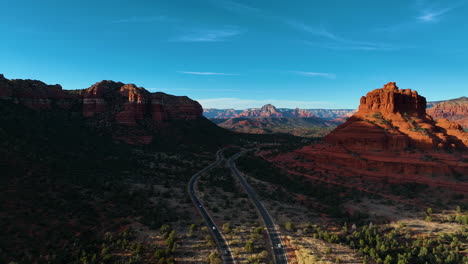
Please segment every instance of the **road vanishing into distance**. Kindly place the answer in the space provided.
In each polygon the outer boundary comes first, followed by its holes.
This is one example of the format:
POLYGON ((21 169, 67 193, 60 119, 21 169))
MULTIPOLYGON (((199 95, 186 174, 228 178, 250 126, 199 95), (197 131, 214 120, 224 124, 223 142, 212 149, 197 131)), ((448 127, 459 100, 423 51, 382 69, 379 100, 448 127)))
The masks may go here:
POLYGON ((247 193, 249 197, 254 204, 261 216, 265 225, 272 247, 272 251, 274 255, 274 259, 276 264, 287 264, 288 262, 287 257, 285 253, 285 248, 282 242, 280 234, 272 218, 261 202, 257 198, 257 196, 255 192, 246 181, 242 174, 238 170, 235 164, 235 160, 246 151, 235 154, 228 161, 228 165, 233 173, 239 180, 242 186, 247 193))
POLYGON ((206 167, 193 175, 189 182, 188 189, 189 194, 193 202, 197 209, 204 219, 208 227, 212 234, 221 254, 223 261, 227 264, 236 263, 232 255, 232 251, 231 251, 227 242, 218 227, 210 216, 201 202, 197 196, 196 197, 195 187, 200 175, 219 165, 224 159, 222 152, 224 150, 219 150, 216 154, 216 161, 206 167))

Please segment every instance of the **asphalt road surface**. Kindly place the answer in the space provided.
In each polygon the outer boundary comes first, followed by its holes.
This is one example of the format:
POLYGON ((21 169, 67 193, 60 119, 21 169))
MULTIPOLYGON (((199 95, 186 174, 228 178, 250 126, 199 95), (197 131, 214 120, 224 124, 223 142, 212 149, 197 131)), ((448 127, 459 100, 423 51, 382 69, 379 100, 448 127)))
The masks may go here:
POLYGON ((261 202, 257 198, 257 196, 255 192, 246 181, 245 179, 235 166, 235 160, 245 152, 240 152, 232 156, 228 161, 228 165, 233 173, 239 180, 244 189, 247 193, 249 197, 256 207, 262 218, 268 233, 272 247, 272 251, 274 255, 275 261, 276 264, 287 264, 288 262, 284 246, 282 242, 280 234, 275 225, 272 218, 261 202))
POLYGON ((216 161, 195 174, 191 177, 188 187, 188 191, 191 198, 193 202, 197 209, 204 219, 208 227, 211 232, 216 243, 219 249, 219 251, 224 262, 228 264, 236 263, 232 255, 232 252, 229 247, 224 237, 218 227, 210 216, 201 202, 196 195, 195 186, 197 182, 200 175, 206 172, 220 164, 223 159, 222 150, 219 150, 216 154, 216 161))

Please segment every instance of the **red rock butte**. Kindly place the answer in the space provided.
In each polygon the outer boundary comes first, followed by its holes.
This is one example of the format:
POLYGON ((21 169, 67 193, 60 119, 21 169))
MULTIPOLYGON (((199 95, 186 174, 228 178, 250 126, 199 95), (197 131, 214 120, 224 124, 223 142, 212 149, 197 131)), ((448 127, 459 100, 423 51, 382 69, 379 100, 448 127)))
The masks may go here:
POLYGON ((387 150, 400 151, 415 148, 428 150, 435 149, 449 149, 466 150, 468 143, 468 133, 464 132, 461 126, 445 119, 440 119, 436 122, 426 112, 426 99, 415 91, 410 89, 399 89, 394 82, 390 82, 382 88, 373 90, 361 98, 359 110, 345 122, 325 137, 326 142, 339 145, 355 151, 380 150, 387 150))
POLYGON ((349 182, 345 186, 358 186, 358 188, 366 188, 370 185, 385 183, 415 183, 438 187, 449 188, 454 191, 468 194, 468 184, 466 180, 468 173, 467 133, 462 130, 461 126, 446 119, 433 120, 431 116, 426 114, 426 100, 415 91, 408 89, 400 89, 392 82, 379 89, 370 92, 360 100, 359 110, 344 123, 327 135, 324 143, 313 144, 291 152, 269 157, 269 161, 281 168, 287 170, 292 174, 304 176, 311 179, 341 184, 342 177, 350 177, 349 182))

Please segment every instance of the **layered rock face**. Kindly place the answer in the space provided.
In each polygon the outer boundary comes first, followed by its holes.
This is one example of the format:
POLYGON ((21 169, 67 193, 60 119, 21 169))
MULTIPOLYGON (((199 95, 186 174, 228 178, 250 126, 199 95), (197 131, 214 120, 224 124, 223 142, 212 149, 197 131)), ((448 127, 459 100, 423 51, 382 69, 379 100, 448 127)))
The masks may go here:
POLYGON ((28 80, 9 80, 0 75, 0 99, 10 100, 18 104, 22 104, 33 109, 39 110, 59 108, 63 110, 72 110, 88 120, 90 124, 97 126, 119 125, 133 129, 120 129, 122 135, 115 136, 131 143, 150 143, 153 131, 162 126, 162 122, 176 120, 195 120, 203 117, 201 104, 185 96, 173 96, 161 92, 151 93, 145 89, 132 84, 124 84, 120 82, 106 81, 98 82, 87 89, 72 91, 63 90, 60 85, 47 85, 40 81, 28 80), (129 136, 123 136, 129 131, 133 133, 129 136))
POLYGON ((125 125, 135 126, 139 120, 147 118, 156 121, 179 120, 194 120, 202 116, 202 109, 199 103, 184 96, 173 96, 161 92, 151 93, 144 89, 133 84, 125 84, 117 82, 107 81, 103 81, 93 85, 84 92, 83 99, 83 117, 94 117, 100 114, 111 114, 117 123, 125 125))
POLYGON ((66 91, 64 91, 60 85, 48 85, 40 81, 34 80, 22 80, 18 79, 14 80, 9 80, 4 77, 4 75, 0 74, 0 99, 12 100, 16 103, 21 104, 34 109, 50 109, 57 107, 64 109, 71 109, 72 107, 80 104, 80 97, 79 93, 73 93, 66 91))
POLYGON ((432 116, 436 120, 445 118, 453 122, 460 124, 463 128, 468 129, 468 97, 460 97, 460 98, 444 101, 437 104, 427 110, 427 113, 432 116))
POLYGON ((361 98, 359 110, 344 123, 325 137, 326 141, 333 144, 338 144, 356 151, 369 150, 388 150, 399 151, 412 148, 419 148, 428 150, 440 148, 464 150, 468 145, 468 134, 464 132, 460 126, 445 120, 436 123, 426 112, 426 99, 410 89, 399 89, 394 82, 390 82, 380 89, 373 90, 361 98))

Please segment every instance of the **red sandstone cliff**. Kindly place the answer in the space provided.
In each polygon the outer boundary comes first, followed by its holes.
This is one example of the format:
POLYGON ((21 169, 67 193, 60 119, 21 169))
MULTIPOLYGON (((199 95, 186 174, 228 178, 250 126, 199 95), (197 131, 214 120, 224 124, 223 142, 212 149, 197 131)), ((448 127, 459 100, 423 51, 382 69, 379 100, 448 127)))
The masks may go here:
POLYGON ((173 96, 161 92, 151 93, 145 89, 136 85, 110 81, 101 81, 84 90, 71 91, 63 90, 60 85, 47 85, 43 82, 32 80, 9 80, 0 75, 0 99, 9 100, 37 110, 58 108, 64 110, 72 110, 80 114, 88 120, 90 125, 101 127, 117 125, 122 127, 113 130, 114 136, 130 143, 149 143, 152 139, 152 134, 159 128, 164 127, 164 121, 183 120, 196 120, 203 117, 201 104, 185 96, 173 96))
POLYGON ((144 88, 138 87, 133 84, 126 84, 110 81, 103 81, 93 85, 84 92, 83 97, 83 117, 94 117, 98 115, 110 115, 118 124, 135 126, 139 120, 148 119, 155 121, 180 120, 193 120, 202 117, 202 109, 199 103, 184 96, 173 96, 161 92, 151 93, 144 88))
POLYGON ((459 124, 466 129, 468 129, 468 97, 460 97, 460 98, 444 101, 437 104, 427 110, 427 113, 433 117, 436 120, 443 118, 445 118, 451 121, 459 124))
POLYGON ((373 90, 361 98, 359 110, 343 124, 326 136, 325 140, 330 143, 342 145, 352 150, 390 150, 399 151, 415 147, 424 149, 447 148, 463 150, 468 146, 468 134, 458 125, 446 120, 434 121, 431 116, 426 114, 426 99, 410 89, 399 89, 394 82, 386 84, 383 88, 373 90))

